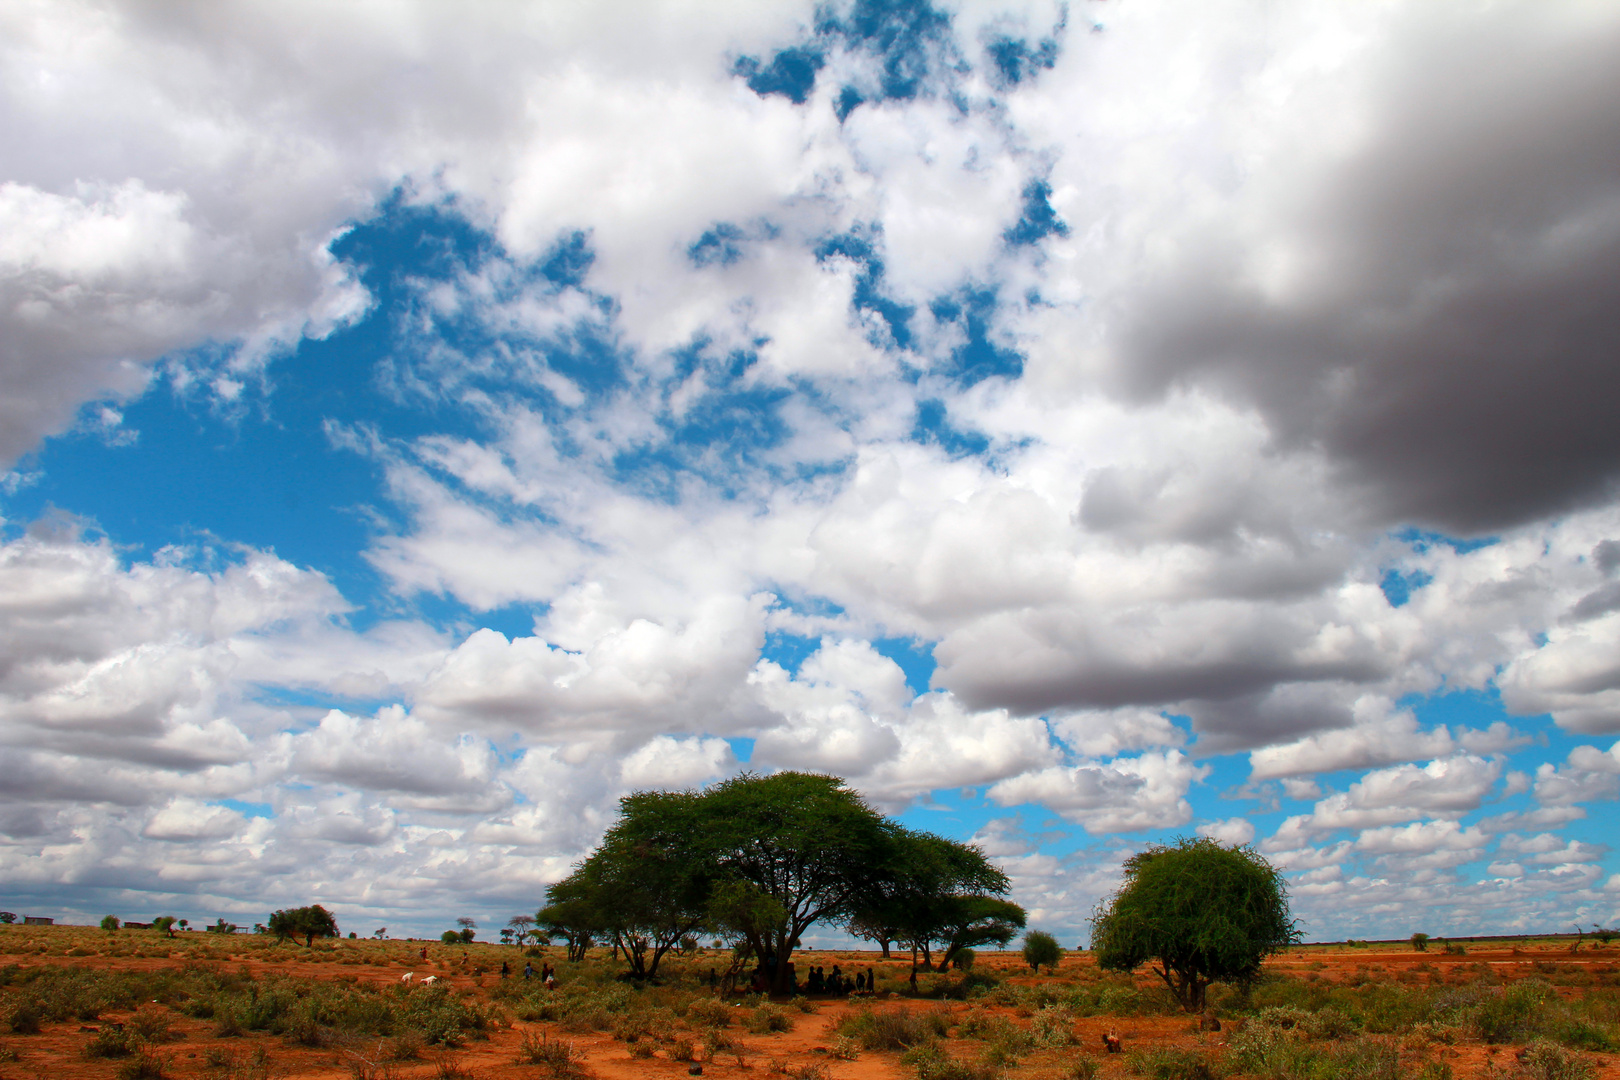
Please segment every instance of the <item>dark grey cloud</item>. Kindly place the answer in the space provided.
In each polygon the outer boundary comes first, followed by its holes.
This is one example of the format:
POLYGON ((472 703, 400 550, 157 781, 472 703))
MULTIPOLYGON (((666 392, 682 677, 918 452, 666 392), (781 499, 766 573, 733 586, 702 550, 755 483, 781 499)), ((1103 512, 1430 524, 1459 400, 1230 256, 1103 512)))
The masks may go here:
POLYGON ((1297 206, 1278 208, 1271 232, 1208 243, 1144 294, 1125 338, 1123 385, 1133 395, 1151 398, 1179 384, 1199 384, 1257 406, 1283 446, 1319 447, 1362 494, 1373 521, 1415 521, 1463 534, 1477 534, 1611 497, 1620 483, 1620 428, 1612 407, 1620 397, 1620 27, 1583 27, 1521 11, 1488 24, 1432 28, 1387 76, 1385 101, 1375 134, 1359 152, 1310 181, 1297 206), (1255 283, 1270 244, 1301 268, 1294 284, 1255 283))

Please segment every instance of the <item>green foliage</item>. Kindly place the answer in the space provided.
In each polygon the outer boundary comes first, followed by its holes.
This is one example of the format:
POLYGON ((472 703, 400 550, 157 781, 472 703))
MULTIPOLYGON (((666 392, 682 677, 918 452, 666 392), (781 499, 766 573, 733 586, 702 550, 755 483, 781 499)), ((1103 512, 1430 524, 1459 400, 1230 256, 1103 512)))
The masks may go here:
POLYGON ((1126 1055, 1126 1069, 1133 1075, 1147 1077, 1151 1080, 1210 1080, 1223 1074, 1214 1061, 1202 1051, 1162 1046, 1134 1050, 1126 1055))
POLYGON ((462 939, 459 931, 451 930, 446 930, 441 935, 441 943, 447 945, 457 945, 462 943, 462 939))
POLYGON ((620 817, 608 831, 599 847, 567 878, 547 890, 548 907, 540 913, 542 922, 569 936, 609 936, 630 963, 630 974, 639 979, 655 977, 662 958, 707 923, 708 904, 719 870, 692 851, 695 830, 702 831, 702 796, 683 792, 639 792, 620 800, 620 817))
POLYGON ((1519 1060, 1519 1072, 1529 1080, 1587 1080, 1595 1072, 1594 1063, 1578 1054, 1570 1053, 1554 1043, 1538 1039, 1526 1048, 1519 1060))
POLYGON ((120 929, 121 923, 117 916, 108 915, 103 917, 100 923, 100 928, 105 931, 112 932, 120 929))
POLYGON ((748 1030, 756 1034, 766 1034, 790 1031, 792 1024, 788 1012, 768 1002, 763 1002, 749 1012, 745 1024, 748 1030))
POLYGON ((1048 968, 1049 973, 1055 969, 1061 959, 1062 951, 1057 939, 1049 933, 1034 929, 1025 935, 1022 953, 1024 961, 1037 971, 1043 965, 1048 968))
POLYGON ((836 1034, 850 1038, 866 1050, 904 1050, 945 1036, 949 1029, 949 1014, 939 1010, 875 1009, 864 1008, 843 1018, 834 1029, 836 1034))
POLYGON ((964 1061, 949 1054, 939 1042, 929 1041, 908 1049, 901 1058, 902 1063, 913 1068, 919 1080, 994 1080, 1001 1075, 999 1068, 987 1062, 976 1063, 964 1061))
POLYGON ((1100 968, 1129 972, 1146 962, 1157 961, 1156 972, 1188 1013, 1204 1009, 1208 984, 1215 981, 1249 982, 1259 974, 1263 958, 1300 939, 1290 914, 1282 875, 1250 848, 1224 846, 1209 838, 1183 838, 1173 847, 1154 846, 1126 860, 1123 887, 1092 919, 1092 945, 1100 968))
POLYGON ((106 1026, 98 1030, 83 1048, 83 1056, 92 1059, 108 1059, 128 1057, 139 1047, 139 1041, 131 1031, 106 1026))
POLYGON ((1023 908, 1003 898, 1010 885, 1004 873, 988 861, 977 848, 930 834, 893 827, 886 874, 878 876, 849 917, 850 932, 880 942, 900 940, 929 956, 936 945, 943 949, 938 968, 946 971, 961 951, 990 945, 1005 946, 1026 923, 1023 908))
POLYGON ((1490 1043, 1519 1042, 1538 1032, 1541 1025, 1543 1008, 1553 993, 1549 985, 1540 979, 1525 979, 1504 988, 1498 993, 1487 994, 1471 1011, 1471 1018, 1480 1038, 1490 1043))
POLYGON ((315 937, 339 937, 339 930, 332 913, 319 904, 293 909, 278 910, 272 913, 267 924, 268 931, 281 940, 300 937, 305 939, 307 947, 311 947, 315 937))
POLYGON ((151 924, 151 928, 160 932, 169 938, 174 936, 173 928, 177 921, 173 916, 161 916, 154 919, 151 924))
POLYGON ((891 864, 898 827, 880 816, 837 777, 784 771, 767 777, 746 774, 724 781, 691 798, 690 850, 696 864, 713 868, 721 878, 745 881, 780 905, 782 920, 762 933, 756 928, 744 936, 757 957, 775 959, 775 990, 786 989, 787 964, 799 939, 816 921, 846 922, 880 886, 884 867, 891 864))
POLYGON ((1343 1015, 1321 1017, 1293 1008, 1267 1008, 1247 1024, 1230 1040, 1228 1062, 1238 1072, 1281 1080, 1400 1080, 1399 1053, 1392 1041, 1364 1036, 1347 1040, 1343 1015))
POLYGON ((1410 941, 1412 948, 1416 951, 1426 951, 1429 939, 1429 935, 1422 933, 1415 933, 1411 935, 1410 941))

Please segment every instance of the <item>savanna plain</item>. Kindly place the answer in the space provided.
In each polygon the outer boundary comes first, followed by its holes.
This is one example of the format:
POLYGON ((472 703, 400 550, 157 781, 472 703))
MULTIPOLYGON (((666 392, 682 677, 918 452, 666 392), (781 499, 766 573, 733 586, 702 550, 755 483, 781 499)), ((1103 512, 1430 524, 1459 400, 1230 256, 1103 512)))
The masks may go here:
POLYGON ((1146 969, 1129 976, 1101 972, 1084 952, 1066 952, 1055 969, 1031 970, 1018 953, 980 953, 966 970, 921 975, 912 991, 909 958, 854 951, 798 953, 795 967, 874 972, 876 992, 848 997, 717 995, 708 973, 725 971, 730 955, 711 948, 669 958, 656 985, 627 983, 607 948, 571 964, 562 949, 361 939, 316 940, 313 947, 264 935, 14 926, 0 928, 0 1078, 157 1080, 161 1077, 239 1080, 688 1076, 846 1080, 971 1078, 1208 1080, 1251 1076, 1284 1080, 1500 1078, 1595 1080, 1620 1077, 1620 944, 1531 938, 1465 943, 1349 943, 1295 946, 1272 958, 1255 986, 1213 988, 1209 1002, 1220 1031, 1185 1015, 1146 969), (558 970, 554 989, 522 974, 548 963, 558 970), (1106 1051, 1109 1034, 1119 1037, 1119 1053, 1106 1051))

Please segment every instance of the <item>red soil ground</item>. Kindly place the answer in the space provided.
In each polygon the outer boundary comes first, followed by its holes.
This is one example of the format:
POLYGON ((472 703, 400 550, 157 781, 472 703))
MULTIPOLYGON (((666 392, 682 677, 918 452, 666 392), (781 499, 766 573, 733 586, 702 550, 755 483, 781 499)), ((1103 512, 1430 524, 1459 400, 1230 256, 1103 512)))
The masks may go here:
MULTIPOLYGON (((1481 964, 1505 981, 1537 975, 1558 982, 1572 975, 1612 995, 1620 949, 1596 949, 1571 955, 1564 946, 1473 948, 1463 957, 1399 948, 1298 948, 1271 963, 1272 970, 1312 980, 1465 984, 1480 977, 1481 964)), ((781 1075, 821 1074, 831 1080, 887 1080, 915 1075, 894 1053, 863 1052, 853 1061, 832 1054, 833 1030, 843 1016, 869 1003, 821 999, 811 1015, 791 1010, 792 1031, 756 1036, 733 1026, 727 1030, 738 1047, 701 1062, 705 1078, 762 1080, 781 1075)), ((549 1075, 546 1069, 517 1060, 526 1033, 572 1042, 590 1074, 604 1079, 689 1076, 689 1063, 670 1060, 663 1049, 652 1059, 633 1059, 626 1044, 601 1033, 567 1034, 553 1024, 515 1021, 464 1047, 389 1066, 396 1080, 454 1076, 491 1080, 549 1075)), ((251 948, 225 953, 226 940, 214 939, 208 952, 230 968, 321 979, 341 977, 388 987, 406 970, 436 975, 484 1000, 499 976, 470 974, 455 951, 434 945, 427 963, 407 943, 338 942, 335 951, 251 948), (387 950, 389 966, 360 966, 345 953, 351 945, 379 960, 378 950, 387 950)), ((184 1080, 229 1077, 208 1059, 230 1054, 243 1061, 259 1045, 267 1052, 271 1075, 289 1080, 351 1080, 357 1056, 377 1057, 376 1041, 308 1048, 263 1033, 221 1038, 211 1023, 175 1013, 170 1016, 174 1039, 161 1047, 166 1076, 184 1080)), ((1097 1056, 1103 1080, 1125 1080, 1128 1075, 1124 1056, 1103 1056, 1103 1033, 1117 1031, 1126 1050, 1166 1045, 1219 1051, 1241 1021, 1229 1021, 1223 1033, 1200 1033, 1188 1018, 1173 1017, 1083 1018, 1075 1022, 1078 1047, 1031 1053, 1008 1075, 1036 1080, 1068 1076, 1078 1054, 1097 1056)), ((100 1026, 129 1019, 110 1011, 95 1021, 46 1024, 38 1035, 0 1034, 0 1070, 0 1080, 114 1080, 121 1063, 86 1059, 82 1050, 100 1026)), ((0 965, 75 964, 95 969, 145 970, 197 961, 191 943, 206 935, 183 934, 166 956, 50 955, 39 952, 39 932, 24 935, 7 928, 0 936, 0 965)), ((1450 1064, 1456 1080, 1510 1075, 1519 1046, 1464 1043, 1426 1048, 1421 1056, 1450 1064)), ((898 981, 910 966, 904 961, 882 962, 872 953, 811 953, 795 959, 801 972, 814 963, 874 966, 898 981)), ((1052 976, 1031 974, 1015 954, 982 954, 978 963, 1012 985, 1052 981, 1052 976)), ((879 1007, 967 1010, 967 1005, 880 995, 879 1007)), ((1620 1080, 1620 1055, 1593 1054, 1594 1080, 1620 1080)), ((1055 975, 1060 983, 1087 975, 1089 959, 1070 953, 1055 975)), ((473 962, 495 967, 518 953, 496 946, 475 946, 473 962)), ((972 1056, 978 1045, 951 1039, 952 1050, 972 1056)), ((1019 1021, 1016 1010, 997 1006, 994 1011, 1019 1021)), ((1561 994, 1588 992, 1565 985, 1561 994)))

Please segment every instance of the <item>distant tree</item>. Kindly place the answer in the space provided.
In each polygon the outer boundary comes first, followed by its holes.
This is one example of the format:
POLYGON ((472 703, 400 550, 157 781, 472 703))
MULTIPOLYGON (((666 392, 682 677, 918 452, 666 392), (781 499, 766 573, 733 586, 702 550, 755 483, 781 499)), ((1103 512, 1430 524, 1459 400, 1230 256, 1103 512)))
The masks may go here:
POLYGON ((1410 944, 1415 951, 1426 951, 1429 937, 1426 933, 1415 933, 1411 935, 1410 944))
POLYGON ((524 914, 512 917, 506 925, 513 930, 516 942, 521 945, 525 937, 535 924, 535 919, 531 916, 524 914))
POLYGON ((473 918, 464 916, 456 919, 457 926, 462 929, 475 929, 479 926, 473 918))
POLYGON ((377 929, 373 934, 373 937, 378 940, 381 940, 385 938, 387 931, 387 927, 377 929))
POLYGON ((901 937, 902 931, 898 924, 901 913, 888 911, 876 904, 869 904, 850 919, 847 928, 850 935, 878 944, 883 959, 891 959, 891 947, 901 937))
POLYGON ((582 961, 594 943, 595 937, 601 931, 600 914, 586 898, 569 889, 557 892, 557 885, 547 890, 551 901, 536 914, 541 933, 549 938, 558 937, 564 940, 567 959, 572 962, 582 961))
POLYGON ((1022 953, 1024 961, 1037 971, 1043 965, 1047 967, 1049 972, 1053 971, 1061 959, 1062 949, 1055 937, 1049 933, 1038 930, 1032 930, 1025 935, 1022 953))
POLYGON ((510 944, 513 936, 513 929, 508 926, 500 929, 499 933, 502 944, 510 944))
POLYGON ((183 932, 189 928, 189 920, 185 918, 178 919, 178 925, 183 932))
POLYGON ((151 924, 152 928, 160 931, 171 938, 175 937, 173 928, 177 921, 173 916, 161 916, 154 918, 151 924))
POLYGON ((0 911, 0 924, 14 924, 18 918, 17 914, 7 911, 0 911))
POLYGON ((1130 972, 1149 960, 1158 962, 1154 969, 1187 1012, 1202 1012, 1208 985, 1213 981, 1248 982, 1258 975, 1264 958, 1299 940, 1299 933, 1290 915, 1285 884, 1280 874, 1251 848, 1223 846, 1211 838, 1181 838, 1174 847, 1154 846, 1129 858, 1124 865, 1124 880, 1120 889, 1092 918, 1092 945, 1101 969, 1130 972))
POLYGON ((293 909, 278 910, 271 915, 268 922, 268 931, 281 939, 305 937, 307 947, 312 947, 314 937, 339 937, 339 930, 332 913, 319 904, 293 909))
POLYGON ((109 932, 117 931, 121 925, 120 921, 117 916, 108 915, 103 917, 100 923, 100 928, 109 932))
POLYGON ((460 931, 454 930, 446 930, 441 936, 441 943, 448 945, 456 945, 463 944, 463 939, 460 931))

